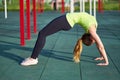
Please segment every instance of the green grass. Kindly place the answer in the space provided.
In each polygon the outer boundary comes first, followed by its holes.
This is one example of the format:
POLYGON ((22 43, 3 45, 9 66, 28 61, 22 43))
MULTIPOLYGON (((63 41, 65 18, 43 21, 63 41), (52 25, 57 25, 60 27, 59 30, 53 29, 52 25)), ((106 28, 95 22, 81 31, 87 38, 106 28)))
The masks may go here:
MULTIPOLYGON (((103 5, 104 10, 120 10, 120 4, 116 2, 105 2, 103 5)), ((85 9, 88 10, 89 10, 89 3, 86 3, 85 5, 85 9)), ((77 5, 75 8, 75 10, 79 10, 79 3, 75 5, 77 5)), ((98 2, 96 5, 97 11, 98 9, 98 2)))
POLYGON ((120 3, 111 2, 111 3, 106 2, 104 5, 104 9, 107 10, 120 10, 120 3))

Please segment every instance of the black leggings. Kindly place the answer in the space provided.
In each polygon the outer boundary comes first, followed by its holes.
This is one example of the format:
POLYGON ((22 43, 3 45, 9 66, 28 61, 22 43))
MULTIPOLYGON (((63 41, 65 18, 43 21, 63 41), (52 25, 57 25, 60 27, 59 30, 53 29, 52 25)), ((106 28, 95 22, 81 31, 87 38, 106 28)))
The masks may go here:
POLYGON ((32 53, 31 58, 35 58, 34 59, 38 57, 38 56, 45 44, 46 38, 46 37, 59 31, 62 30, 66 31, 71 29, 71 27, 68 22, 66 18, 66 15, 63 15, 61 16, 57 18, 56 18, 48 24, 39 32, 37 40, 34 48, 32 53))

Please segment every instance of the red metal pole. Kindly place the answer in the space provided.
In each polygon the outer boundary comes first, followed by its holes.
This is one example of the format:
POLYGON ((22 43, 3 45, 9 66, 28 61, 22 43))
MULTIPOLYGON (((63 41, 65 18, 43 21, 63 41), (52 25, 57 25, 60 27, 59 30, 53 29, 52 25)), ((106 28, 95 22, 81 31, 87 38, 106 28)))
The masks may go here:
POLYGON ((41 8, 42 11, 40 12, 44 12, 44 0, 42 0, 41 4, 42 10, 41 8))
POLYGON ((20 45, 23 46, 25 45, 24 32, 24 0, 19 0, 20 5, 19 3, 20 7, 20 45))
POLYGON ((98 12, 103 12, 103 1, 102 0, 98 0, 98 12))
POLYGON ((30 40, 31 38, 31 34, 30 21, 30 0, 26 0, 26 14, 27 26, 27 39, 30 40))
POLYGON ((38 8, 38 12, 42 13, 43 11, 44 13, 44 0, 38 0, 38 3, 39 7, 38 8))
POLYGON ((36 20, 36 0, 33 0, 33 23, 34 29, 34 33, 37 33, 37 29, 36 20))
POLYGON ((100 12, 101 9, 100 4, 100 0, 98 0, 98 11, 100 12))
POLYGON ((62 4, 61 13, 64 13, 65 12, 64 1, 65 0, 62 0, 61 3, 62 4))
POLYGON ((40 6, 41 0, 38 0, 38 4, 37 2, 38 6, 38 12, 41 12, 41 4, 40 6))

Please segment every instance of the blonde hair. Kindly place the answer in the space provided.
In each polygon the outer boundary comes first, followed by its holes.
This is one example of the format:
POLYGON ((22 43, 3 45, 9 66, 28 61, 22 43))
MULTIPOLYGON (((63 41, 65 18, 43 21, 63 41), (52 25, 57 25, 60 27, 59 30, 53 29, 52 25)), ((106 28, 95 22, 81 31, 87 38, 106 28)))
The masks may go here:
POLYGON ((80 39, 79 38, 75 46, 74 50, 73 54, 74 52, 74 57, 73 58, 74 62, 78 63, 79 61, 80 63, 80 57, 82 52, 83 46, 82 44, 86 44, 84 45, 88 46, 92 45, 92 41, 90 37, 92 36, 88 33, 85 33, 85 35, 84 33, 80 39))
POLYGON ((74 55, 73 59, 75 63, 76 63, 80 62, 80 58, 83 46, 82 45, 82 39, 81 38, 79 39, 78 40, 75 46, 74 51, 74 55))

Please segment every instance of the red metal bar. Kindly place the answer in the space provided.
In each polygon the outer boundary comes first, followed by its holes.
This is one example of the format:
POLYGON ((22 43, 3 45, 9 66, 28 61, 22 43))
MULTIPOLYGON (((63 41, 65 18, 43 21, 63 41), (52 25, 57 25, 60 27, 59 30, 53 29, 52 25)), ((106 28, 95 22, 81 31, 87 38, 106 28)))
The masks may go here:
POLYGON ((38 0, 38 4, 37 2, 38 8, 38 12, 41 12, 41 9, 40 4, 41 0, 38 0))
POLYGON ((41 12, 44 12, 44 0, 42 0, 41 5, 42 5, 41 8, 42 6, 41 12))
POLYGON ((33 0, 33 23, 34 29, 34 33, 37 33, 37 29, 36 20, 36 0, 33 0))
POLYGON ((26 0, 26 18, 27 22, 26 20, 27 24, 27 39, 30 40, 31 38, 31 34, 30 21, 30 0, 26 0))
POLYGON ((23 46, 25 45, 24 32, 24 0, 19 0, 20 5, 19 3, 20 7, 20 45, 23 46))
POLYGON ((103 12, 103 1, 102 0, 98 0, 98 12, 103 12))
POLYGON ((44 13, 44 0, 38 0, 38 4, 39 8, 38 6, 38 12, 42 13, 43 11, 44 13))
POLYGON ((62 8, 61 9, 61 13, 64 13, 65 12, 64 1, 64 0, 61 1, 62 8))

